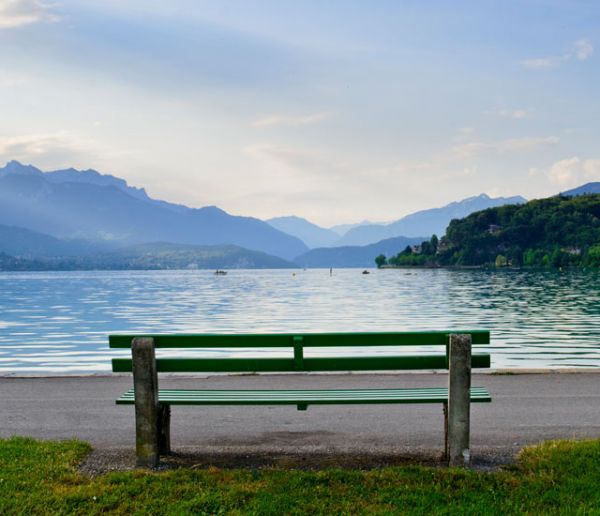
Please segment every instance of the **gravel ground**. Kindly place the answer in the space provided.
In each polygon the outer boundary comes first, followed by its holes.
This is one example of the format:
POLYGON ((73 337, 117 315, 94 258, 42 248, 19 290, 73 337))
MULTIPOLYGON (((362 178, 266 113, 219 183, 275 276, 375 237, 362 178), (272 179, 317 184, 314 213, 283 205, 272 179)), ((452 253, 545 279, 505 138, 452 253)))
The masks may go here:
MULTIPOLYGON (((229 450, 212 453, 191 448, 184 448, 162 458, 158 471, 165 471, 183 467, 195 469, 205 469, 213 467, 224 469, 239 468, 256 469, 269 468, 307 470, 318 470, 332 468, 367 470, 393 466, 420 465, 434 467, 446 466, 440 453, 436 454, 423 450, 406 450, 393 454, 303 453, 253 453, 229 450)), ((131 471, 135 469, 135 454, 133 450, 117 449, 94 449, 79 467, 80 472, 92 477, 115 471, 131 471)), ((516 456, 512 454, 507 454, 505 449, 486 449, 477 451, 470 468, 479 471, 494 471, 514 463, 516 456)))

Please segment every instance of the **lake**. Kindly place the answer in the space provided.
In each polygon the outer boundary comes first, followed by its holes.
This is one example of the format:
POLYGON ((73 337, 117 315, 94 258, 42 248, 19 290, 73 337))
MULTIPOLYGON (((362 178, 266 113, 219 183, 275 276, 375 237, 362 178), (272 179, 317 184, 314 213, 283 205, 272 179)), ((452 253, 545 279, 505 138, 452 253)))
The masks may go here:
MULTIPOLYGON (((212 271, 124 271, 0 273, 0 374, 72 374, 109 372, 110 357, 123 355, 127 351, 107 349, 108 333, 234 332, 243 333, 277 332, 392 331, 456 329, 489 329, 492 333, 492 368, 600 367, 600 273, 596 271, 494 271, 472 270, 371 270, 371 274, 363 275, 359 269, 319 270, 230 270, 226 276, 215 276, 212 271)), ((257 351, 238 350, 246 357, 257 351)), ((212 350, 213 356, 223 356, 222 350, 212 350)))

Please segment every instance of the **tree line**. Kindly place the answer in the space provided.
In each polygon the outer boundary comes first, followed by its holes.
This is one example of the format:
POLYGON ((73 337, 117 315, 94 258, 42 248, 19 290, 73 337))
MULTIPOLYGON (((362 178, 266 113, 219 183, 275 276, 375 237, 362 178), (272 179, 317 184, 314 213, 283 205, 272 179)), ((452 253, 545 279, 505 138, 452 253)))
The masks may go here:
POLYGON ((390 258, 380 255, 375 260, 378 267, 386 265, 399 266, 456 266, 571 267, 600 267, 600 194, 589 194, 575 197, 558 196, 531 201, 520 205, 507 205, 475 212, 464 218, 451 221, 444 236, 440 240, 434 235, 429 241, 425 241, 419 246, 410 246, 390 258))

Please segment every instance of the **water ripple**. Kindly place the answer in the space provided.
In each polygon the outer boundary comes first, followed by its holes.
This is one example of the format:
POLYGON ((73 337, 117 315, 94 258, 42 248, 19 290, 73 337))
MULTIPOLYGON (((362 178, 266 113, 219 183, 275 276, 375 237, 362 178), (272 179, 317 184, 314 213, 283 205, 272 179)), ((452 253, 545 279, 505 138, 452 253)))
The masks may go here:
MULTIPOLYGON (((479 328, 492 330, 492 366, 497 367, 600 367, 600 274, 594 271, 550 272, 414 270, 373 270, 371 275, 362 275, 358 269, 335 271, 331 277, 328 270, 288 271, 230 271, 227 276, 215 276, 209 271, 0 273, 0 373, 38 373, 61 374, 110 371, 109 358, 124 353, 107 349, 107 334, 119 332, 169 333, 174 332, 240 332, 393 331, 479 328)), ((237 355, 260 354, 258 350, 236 350, 237 355)), ((336 353, 349 354, 357 350, 337 349, 336 353)), ((327 354, 331 350, 310 350, 315 354, 327 354)), ((213 350, 213 356, 224 356, 223 350, 213 350)), ((386 353, 390 350, 378 349, 376 353, 386 353)))

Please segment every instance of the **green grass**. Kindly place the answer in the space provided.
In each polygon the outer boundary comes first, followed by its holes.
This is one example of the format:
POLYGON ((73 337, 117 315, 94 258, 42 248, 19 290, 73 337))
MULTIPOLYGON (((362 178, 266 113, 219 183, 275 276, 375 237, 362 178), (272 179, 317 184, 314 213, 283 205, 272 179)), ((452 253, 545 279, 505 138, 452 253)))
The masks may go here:
POLYGON ((0 514, 255 514, 495 514, 600 514, 600 441, 554 441, 524 450, 517 464, 509 469, 490 473, 414 466, 365 471, 333 469, 314 472, 276 469, 249 470, 181 469, 158 473, 136 472, 112 473, 92 479, 77 472, 77 465, 90 450, 89 445, 78 441, 39 441, 23 438, 12 438, 0 441, 0 514))

